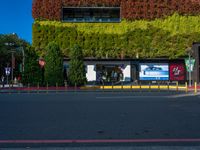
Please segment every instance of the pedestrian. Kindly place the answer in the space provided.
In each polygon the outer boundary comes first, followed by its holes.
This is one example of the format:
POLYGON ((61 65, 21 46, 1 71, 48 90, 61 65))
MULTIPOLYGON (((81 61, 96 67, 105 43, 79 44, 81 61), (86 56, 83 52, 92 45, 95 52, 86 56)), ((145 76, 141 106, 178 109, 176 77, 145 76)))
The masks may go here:
POLYGON ((118 75, 116 71, 115 70, 114 77, 116 83, 117 81, 117 79, 118 75))
POLYGON ((3 89, 4 87, 4 79, 5 79, 3 75, 2 75, 1 79, 3 89))

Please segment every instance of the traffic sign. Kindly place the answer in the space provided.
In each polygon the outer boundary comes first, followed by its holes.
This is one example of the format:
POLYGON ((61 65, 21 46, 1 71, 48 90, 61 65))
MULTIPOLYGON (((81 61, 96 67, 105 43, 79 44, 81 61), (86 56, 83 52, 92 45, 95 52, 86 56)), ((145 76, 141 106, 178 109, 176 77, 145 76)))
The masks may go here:
POLYGON ((185 59, 186 68, 188 72, 192 72, 194 68, 195 60, 196 59, 187 59, 189 58, 185 59))
POLYGON ((6 67, 5 70, 6 76, 9 76, 11 72, 11 68, 10 67, 6 67))

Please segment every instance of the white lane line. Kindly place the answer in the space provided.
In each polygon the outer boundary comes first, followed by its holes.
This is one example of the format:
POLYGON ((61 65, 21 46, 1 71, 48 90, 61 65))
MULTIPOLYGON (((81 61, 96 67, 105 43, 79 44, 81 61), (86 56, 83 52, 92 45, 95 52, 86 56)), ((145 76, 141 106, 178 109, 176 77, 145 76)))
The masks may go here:
POLYGON ((110 96, 104 97, 106 96, 102 97, 96 97, 96 99, 128 99, 141 98, 164 98, 162 97, 167 98, 169 97, 167 96, 161 96, 163 97, 159 96, 144 96, 140 95, 142 96, 110 96))
POLYGON ((190 93, 186 94, 180 94, 176 95, 168 96, 168 98, 176 98, 189 97, 199 96, 200 94, 200 93, 195 94, 193 93, 190 93))

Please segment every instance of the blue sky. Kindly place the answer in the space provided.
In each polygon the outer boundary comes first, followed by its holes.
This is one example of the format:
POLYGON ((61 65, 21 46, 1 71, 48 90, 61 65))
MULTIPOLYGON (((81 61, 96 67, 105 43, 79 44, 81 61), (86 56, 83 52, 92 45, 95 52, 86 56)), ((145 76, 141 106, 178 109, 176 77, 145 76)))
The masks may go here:
POLYGON ((33 21, 32 16, 32 0, 1 0, 0 5, 1 6, 0 11, 0 34, 4 34, 15 33, 21 38, 31 43, 32 43, 32 25, 33 21))

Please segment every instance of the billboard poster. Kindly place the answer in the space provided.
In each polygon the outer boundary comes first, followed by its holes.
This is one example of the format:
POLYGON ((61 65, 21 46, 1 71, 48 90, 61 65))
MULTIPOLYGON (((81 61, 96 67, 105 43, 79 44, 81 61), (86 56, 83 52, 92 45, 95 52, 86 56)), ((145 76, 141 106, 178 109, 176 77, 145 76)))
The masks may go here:
POLYGON ((171 63, 170 66, 170 80, 173 81, 180 81, 185 80, 185 72, 186 72, 184 63, 171 63))
POLYGON ((144 63, 140 64, 140 69, 139 76, 140 80, 158 81, 161 80, 169 80, 169 67, 168 63, 144 63))

